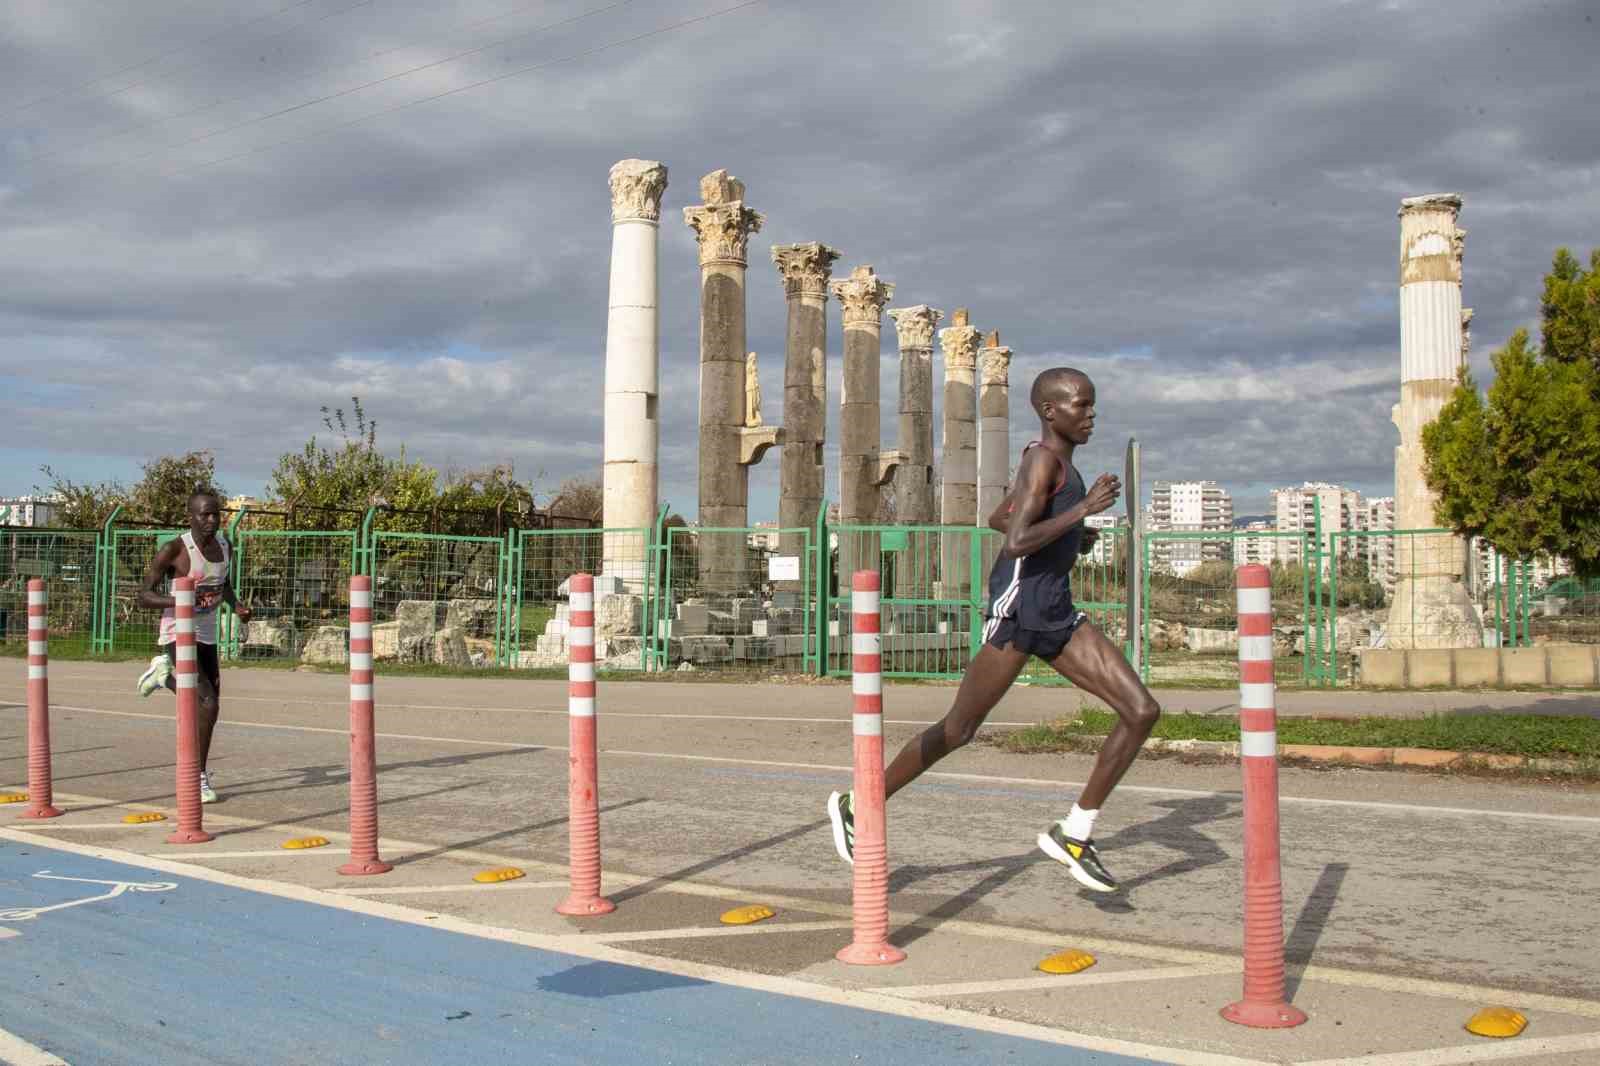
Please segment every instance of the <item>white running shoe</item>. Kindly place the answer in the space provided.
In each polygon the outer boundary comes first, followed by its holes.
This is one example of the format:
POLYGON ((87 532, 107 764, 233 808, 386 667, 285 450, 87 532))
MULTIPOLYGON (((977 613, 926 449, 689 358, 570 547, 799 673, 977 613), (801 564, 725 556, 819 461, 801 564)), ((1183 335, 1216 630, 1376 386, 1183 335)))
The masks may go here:
POLYGON ((200 775, 200 801, 204 804, 213 803, 218 800, 218 795, 213 787, 210 775, 208 770, 201 770, 200 775))
POLYGON ((147 697, 157 690, 164 687, 171 674, 171 662, 164 652, 153 656, 145 672, 138 679, 137 688, 141 697, 147 697))

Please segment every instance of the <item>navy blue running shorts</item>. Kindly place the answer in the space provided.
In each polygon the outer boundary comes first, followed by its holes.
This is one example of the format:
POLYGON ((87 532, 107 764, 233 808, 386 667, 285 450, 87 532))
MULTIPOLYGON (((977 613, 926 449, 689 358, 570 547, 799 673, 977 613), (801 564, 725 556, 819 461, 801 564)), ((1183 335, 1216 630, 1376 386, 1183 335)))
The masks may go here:
POLYGON ((1008 645, 1019 651, 1034 655, 1046 661, 1052 661, 1057 658, 1070 641, 1074 633, 1088 618, 1084 612, 1076 611, 1065 628, 1048 630, 1031 630, 1019 628, 1017 619, 1012 617, 992 619, 986 624, 987 642, 999 649, 1005 649, 1008 645))

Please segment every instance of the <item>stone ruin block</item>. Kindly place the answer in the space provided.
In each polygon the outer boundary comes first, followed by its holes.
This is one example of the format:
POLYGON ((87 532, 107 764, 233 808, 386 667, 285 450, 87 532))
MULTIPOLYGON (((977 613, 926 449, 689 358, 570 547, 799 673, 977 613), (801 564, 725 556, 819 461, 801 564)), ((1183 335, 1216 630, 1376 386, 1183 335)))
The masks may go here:
POLYGON ((596 603, 595 622, 597 637, 626 636, 638 636, 641 632, 643 599, 638 596, 623 594, 607 595, 596 603))
POLYGON ((716 636, 696 636, 682 638, 682 657, 695 664, 727 663, 731 658, 731 649, 728 639, 716 636))
POLYGON ((456 667, 471 666, 471 661, 463 630, 456 627, 445 627, 435 632, 431 641, 431 661, 438 665, 456 667))
POLYGON ((348 662, 347 630, 334 626, 321 626, 316 629, 302 650, 301 657, 304 662, 316 664, 343 664, 348 662))
POLYGON ((447 601, 445 623, 447 627, 458 628, 468 635, 475 637, 493 636, 498 608, 496 600, 483 598, 460 598, 447 601))
POLYGON ((731 636, 740 633, 742 628, 738 623, 735 615, 730 612, 712 610, 708 612, 708 618, 709 632, 714 635, 731 636))
POLYGON ((776 637, 786 632, 788 627, 783 621, 773 618, 759 619, 752 622, 750 631, 752 636, 764 638, 776 637))
POLYGON ((733 659, 745 661, 771 661, 775 656, 776 643, 772 640, 759 637, 740 637, 731 638, 731 654, 733 659))
POLYGON ((704 635, 710 632, 710 610, 704 605, 687 601, 678 605, 676 623, 672 630, 682 637, 704 635))
POLYGON ((376 624, 372 625, 373 656, 375 660, 392 660, 399 657, 399 636, 400 624, 395 622, 376 624))
POLYGON ((295 630, 289 625, 266 621, 253 621, 245 625, 243 654, 247 657, 288 656, 294 654, 295 630))

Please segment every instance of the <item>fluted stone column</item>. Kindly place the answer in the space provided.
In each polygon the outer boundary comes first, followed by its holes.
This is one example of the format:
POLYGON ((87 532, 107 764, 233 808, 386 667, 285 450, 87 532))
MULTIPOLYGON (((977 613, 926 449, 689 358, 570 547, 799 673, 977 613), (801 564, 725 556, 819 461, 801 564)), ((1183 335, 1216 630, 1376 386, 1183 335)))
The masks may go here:
MULTIPOLYGON (((657 510, 659 433, 658 240, 660 201, 667 185, 667 168, 655 160, 624 159, 610 168, 609 181, 612 203, 613 235, 605 358, 603 448, 603 525, 607 528, 650 529, 657 510)), ((630 593, 641 594, 644 586, 646 535, 605 535, 602 550, 602 575, 619 578, 630 593)), ((603 581, 606 592, 616 586, 603 581)))
MULTIPOLYGON (((824 455, 827 402, 826 353, 827 327, 827 292, 832 266, 841 253, 819 242, 772 247, 772 258, 784 285, 788 316, 787 322, 783 417, 784 441, 780 453, 779 525, 783 529, 813 528, 825 493, 824 455)), ((806 540, 799 533, 780 533, 780 555, 800 556, 806 540)), ((780 588, 797 592, 802 582, 782 582, 780 588)))
MULTIPOLYGON (((871 266, 857 266, 847 279, 831 282, 832 293, 840 304, 844 335, 840 433, 840 520, 843 525, 875 523, 878 516, 882 475, 880 463, 880 390, 881 319, 884 306, 893 295, 894 287, 877 276, 871 266)), ((878 568, 877 536, 851 534, 841 536, 839 556, 840 588, 857 568, 878 568)))
MULTIPOLYGON (((700 179, 701 205, 684 208, 685 223, 697 234, 701 272, 701 301, 698 524, 702 527, 744 528, 748 523, 748 469, 778 438, 775 428, 746 426, 746 311, 745 288, 748 236, 760 229, 765 217, 743 204, 744 185, 722 169, 700 179)), ((748 582, 746 536, 734 533, 700 537, 698 559, 703 591, 730 593, 744 590, 748 582)))
MULTIPOLYGON (((1464 231, 1456 226, 1462 198, 1452 193, 1403 199, 1399 213, 1401 228, 1400 281, 1401 356, 1401 398, 1392 415, 1401 437, 1395 460, 1395 529, 1435 528, 1435 496, 1423 478, 1422 428, 1435 420, 1454 388, 1464 359, 1465 325, 1461 294, 1464 231)), ((1438 648, 1482 646, 1482 630, 1465 585, 1468 558, 1467 543, 1460 537, 1441 535, 1397 537, 1395 547, 1396 586, 1389 613, 1387 641, 1390 648, 1438 648)))
POLYGON ((976 499, 977 522, 984 523, 1005 497, 1009 483, 1010 444, 1009 433, 1009 373, 1012 349, 1000 345, 999 331, 991 331, 978 354, 979 395, 978 400, 979 425, 978 472, 976 499))
MULTIPOLYGON (((900 355, 898 440, 899 464, 895 474, 896 513, 899 523, 910 525, 928 525, 936 522, 933 475, 932 347, 934 332, 944 313, 925 304, 888 310, 895 324, 900 355)), ((908 534, 907 549, 896 568, 895 593, 901 597, 930 597, 935 574, 929 554, 930 534, 913 532, 908 534)))
MULTIPOLYGON (((944 358, 944 396, 942 417, 940 522, 944 525, 970 527, 978 523, 976 494, 977 462, 975 367, 980 332, 969 324, 968 309, 959 307, 953 314, 951 326, 939 331, 944 358)), ((970 562, 968 539, 946 532, 941 553, 940 598, 963 599, 967 596, 970 562)))

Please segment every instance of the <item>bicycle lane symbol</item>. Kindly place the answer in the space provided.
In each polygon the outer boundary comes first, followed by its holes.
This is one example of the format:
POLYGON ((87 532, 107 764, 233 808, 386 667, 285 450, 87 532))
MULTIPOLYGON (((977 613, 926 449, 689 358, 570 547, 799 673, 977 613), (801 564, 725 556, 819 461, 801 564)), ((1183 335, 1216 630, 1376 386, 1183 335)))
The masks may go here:
POLYGON ((33 920, 42 914, 91 903, 113 899, 127 892, 162 892, 174 890, 178 884, 174 882, 136 882, 80 878, 53 874, 48 870, 35 873, 33 877, 49 880, 108 886, 108 890, 99 894, 55 904, 29 907, 0 908, 0 922, 17 922, 33 920))

